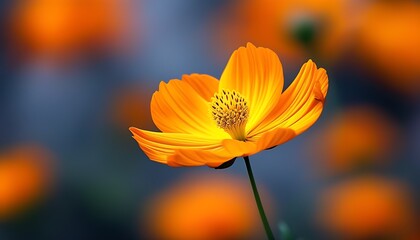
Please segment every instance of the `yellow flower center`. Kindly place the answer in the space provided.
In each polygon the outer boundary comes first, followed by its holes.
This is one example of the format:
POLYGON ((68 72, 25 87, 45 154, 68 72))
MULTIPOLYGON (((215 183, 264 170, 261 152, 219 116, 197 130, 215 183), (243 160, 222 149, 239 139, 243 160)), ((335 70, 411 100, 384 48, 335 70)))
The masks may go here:
POLYGON ((222 91, 214 94, 211 101, 211 113, 213 118, 219 127, 225 131, 234 139, 244 141, 246 140, 245 131, 245 127, 248 119, 249 113, 249 109, 246 102, 245 98, 235 91, 226 90, 222 90, 222 91))

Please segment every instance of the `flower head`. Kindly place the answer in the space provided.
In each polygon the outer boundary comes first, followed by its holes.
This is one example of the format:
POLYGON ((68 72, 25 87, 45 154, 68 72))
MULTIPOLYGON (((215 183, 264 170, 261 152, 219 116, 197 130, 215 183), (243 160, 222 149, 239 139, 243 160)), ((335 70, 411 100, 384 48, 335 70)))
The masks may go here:
POLYGON ((173 166, 195 166, 206 165, 212 167, 217 167, 237 157, 248 156, 269 148, 282 144, 303 132, 313 124, 321 114, 328 87, 328 78, 325 70, 318 67, 310 60, 303 65, 297 77, 287 90, 282 92, 284 82, 282 66, 276 54, 269 49, 254 46, 249 42, 246 47, 241 47, 233 53, 219 81, 208 75, 200 74, 184 75, 181 80, 172 80, 167 83, 161 82, 158 90, 154 93, 151 103, 151 112, 154 123, 163 132, 153 132, 130 127, 134 138, 149 158, 155 161, 173 166))

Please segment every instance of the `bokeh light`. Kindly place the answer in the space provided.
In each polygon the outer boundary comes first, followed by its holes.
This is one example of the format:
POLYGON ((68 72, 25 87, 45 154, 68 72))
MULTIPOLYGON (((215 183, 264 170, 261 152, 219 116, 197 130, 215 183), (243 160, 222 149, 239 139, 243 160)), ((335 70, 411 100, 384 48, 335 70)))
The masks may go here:
POLYGON ((283 1, 269 0, 249 0, 245 1, 237 1, 228 9, 219 22, 217 35, 221 38, 219 44, 228 44, 239 45, 249 41, 259 45, 268 47, 275 50, 280 53, 280 57, 288 61, 303 61, 309 58, 313 58, 325 60, 333 60, 346 48, 349 41, 349 36, 353 24, 351 16, 356 3, 348 0, 329 1, 301 0, 296 1, 290 0, 283 1))
POLYGON ((139 85, 131 85, 123 86, 120 90, 116 90, 114 95, 111 100, 109 114, 110 119, 120 128, 125 130, 129 127, 134 126, 138 126, 144 129, 151 129, 155 128, 152 119, 150 111, 150 100, 152 96, 152 90, 145 86, 143 86, 139 85))
POLYGON ((129 24, 122 11, 125 1, 105 0, 87 0, 83 1, 65 0, 24 0, 22 1, 17 1, 13 7, 9 20, 12 33, 9 37, 13 40, 12 46, 16 47, 17 52, 26 57, 63 59, 73 57, 82 54, 90 53, 90 54, 113 48, 126 37, 125 27, 129 24))
POLYGON ((371 176, 365 176, 349 180, 346 182, 339 183, 325 190, 320 201, 319 218, 322 225, 340 239, 376 239, 378 238, 405 239, 409 236, 415 228, 412 200, 408 190, 405 186, 398 182, 383 178, 371 176))
POLYGON ((258 211, 254 203, 253 195, 249 188, 247 179, 236 178, 228 175, 208 176, 197 176, 190 176, 174 184, 169 188, 153 198, 148 206, 148 218, 144 221, 149 224, 149 228, 152 239, 220 239, 250 239, 263 237, 262 225, 259 221, 258 211))
POLYGON ((308 145, 312 147, 311 153, 312 159, 318 161, 320 170, 326 172, 338 174, 378 166, 384 166, 394 159, 401 147, 401 134, 395 121, 391 119, 379 110, 372 107, 364 106, 354 106, 334 115, 318 130, 318 134, 313 137, 312 141, 308 145))
POLYGON ((367 68, 376 75, 378 75, 378 79, 391 88, 397 93, 403 93, 411 95, 418 95, 420 92, 420 47, 418 43, 420 42, 420 32, 416 30, 420 23, 420 3, 417 1, 378 1, 368 6, 361 16, 360 26, 355 34, 357 51, 367 68))
POLYGON ((50 187, 51 182, 51 155, 44 149, 36 146, 27 145, 23 146, 17 146, 2 151, 0 155, 0 221, 5 221, 14 217, 30 207, 46 194, 50 187))

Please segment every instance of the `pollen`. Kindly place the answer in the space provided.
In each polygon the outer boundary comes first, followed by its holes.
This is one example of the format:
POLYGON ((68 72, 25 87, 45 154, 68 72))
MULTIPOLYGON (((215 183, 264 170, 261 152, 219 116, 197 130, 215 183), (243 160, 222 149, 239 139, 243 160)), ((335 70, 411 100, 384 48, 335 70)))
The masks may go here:
POLYGON ((245 98, 235 91, 226 90, 222 90, 222 91, 215 93, 211 100, 210 104, 210 108, 212 116, 218 127, 222 128, 226 132, 234 139, 242 141, 246 141, 245 127, 248 119, 249 113, 249 108, 245 99, 245 98))

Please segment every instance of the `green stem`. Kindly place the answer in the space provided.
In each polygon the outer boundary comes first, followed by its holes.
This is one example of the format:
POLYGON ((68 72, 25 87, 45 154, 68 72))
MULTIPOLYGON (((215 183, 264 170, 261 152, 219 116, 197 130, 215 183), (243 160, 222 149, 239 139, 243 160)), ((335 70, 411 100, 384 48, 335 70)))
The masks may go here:
POLYGON ((244 157, 244 158, 248 174, 253 191, 256 202, 260 215, 262 221, 264 226, 267 237, 270 240, 274 240, 274 236, 269 225, 260 197, 258 191, 255 181, 250 163, 249 158, 248 156, 244 157))

